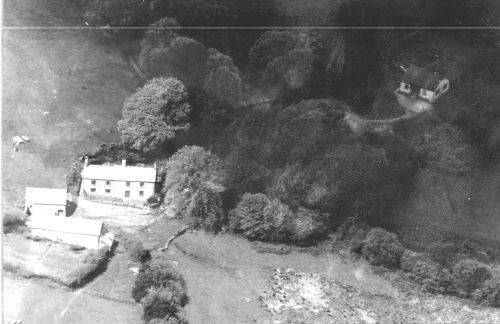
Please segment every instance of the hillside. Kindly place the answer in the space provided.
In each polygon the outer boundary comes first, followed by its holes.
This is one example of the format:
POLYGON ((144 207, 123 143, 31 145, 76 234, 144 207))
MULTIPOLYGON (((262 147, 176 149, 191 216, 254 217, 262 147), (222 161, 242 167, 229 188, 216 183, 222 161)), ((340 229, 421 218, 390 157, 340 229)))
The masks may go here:
MULTIPOLYGON (((3 179, 2 188, 4 208, 22 205, 25 186, 65 186, 65 176, 71 160, 80 153, 94 149, 101 144, 118 140, 116 122, 121 116, 121 108, 124 98, 132 92, 136 86, 135 72, 117 49, 98 42, 96 32, 85 30, 56 30, 38 29, 22 30, 10 29, 3 32, 3 63, 2 146, 3 156, 2 165, 3 179), (30 138, 30 142, 15 153, 12 144, 12 136, 23 135, 30 138)), ((55 15, 44 6, 55 2, 22 1, 23 6, 16 6, 14 2, 6 2, 5 25, 24 25, 29 20, 30 24, 39 26, 64 23, 65 16, 55 15)))

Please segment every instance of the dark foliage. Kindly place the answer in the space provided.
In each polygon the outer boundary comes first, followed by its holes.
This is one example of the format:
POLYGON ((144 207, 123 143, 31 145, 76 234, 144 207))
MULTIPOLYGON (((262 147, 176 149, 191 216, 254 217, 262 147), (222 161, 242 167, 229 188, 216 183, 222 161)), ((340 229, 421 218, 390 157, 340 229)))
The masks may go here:
POLYGON ((17 231, 25 227, 26 225, 26 221, 24 215, 19 214, 15 214, 5 213, 2 218, 3 224, 3 231, 5 234, 17 231))
POLYGON ((142 242, 133 237, 127 236, 121 240, 121 244, 123 244, 125 250, 129 255, 131 259, 132 260, 138 262, 145 262, 149 260, 151 256, 149 251, 143 247, 143 246, 142 242))
POLYGON ((477 261, 469 259, 459 261, 453 268, 452 271, 454 283, 458 291, 456 292, 461 296, 467 297, 471 296, 471 293, 482 286, 487 279, 491 278, 491 272, 490 268, 486 265, 477 261))
POLYGON ((431 292, 448 293, 453 285, 453 277, 447 269, 443 268, 436 262, 431 260, 430 258, 423 254, 406 249, 402 255, 400 261, 402 270, 409 273, 411 278, 420 284, 424 290, 431 292))
POLYGON ((492 278, 488 279, 483 283, 482 287, 473 292, 472 297, 478 302, 482 305, 500 308, 500 276, 493 276, 492 278))
POLYGON ((164 256, 160 255, 153 255, 151 261, 142 264, 141 268, 136 278, 132 292, 132 296, 136 302, 139 302, 148 295, 148 291, 152 288, 161 289, 172 297, 170 301, 169 310, 179 307, 183 307, 188 302, 188 298, 186 292, 186 285, 184 280, 180 274, 175 270, 164 256))
POLYGON ((380 266, 381 265, 389 267, 398 268, 400 265, 400 259, 404 251, 404 248, 395 234, 388 232, 381 228, 373 228, 367 235, 363 243, 362 254, 372 265, 380 266))
POLYGON ((213 154, 198 146, 185 146, 170 158, 165 164, 166 177, 164 181, 162 191, 165 196, 164 199, 165 203, 176 215, 195 227, 199 227, 212 230, 216 230, 222 225, 222 202, 221 193, 225 190, 222 185, 223 167, 221 161, 213 154))
POLYGON ((179 80, 172 78, 154 78, 127 99, 123 108, 123 118, 118 124, 118 128, 121 133, 121 139, 124 145, 134 150, 146 153, 150 153, 160 148, 166 141, 174 138, 179 131, 189 129, 188 117, 191 107, 188 101, 188 95, 184 85, 179 80))

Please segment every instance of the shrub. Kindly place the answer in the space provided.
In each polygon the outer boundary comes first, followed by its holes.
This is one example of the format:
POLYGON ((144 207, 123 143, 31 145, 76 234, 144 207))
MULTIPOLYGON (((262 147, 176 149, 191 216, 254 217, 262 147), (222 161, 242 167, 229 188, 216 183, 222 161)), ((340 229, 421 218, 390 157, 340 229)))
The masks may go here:
POLYGON ((486 280, 481 288, 476 290, 471 296, 479 303, 485 306, 500 307, 500 276, 495 276, 487 280, 486 280))
POLYGON ((153 257, 153 259, 147 263, 143 263, 139 272, 136 278, 132 292, 132 296, 136 302, 139 302, 147 295, 148 291, 151 287, 162 288, 167 288, 173 291, 180 306, 183 306, 187 303, 188 299, 184 280, 180 274, 162 257, 153 257))
POLYGON ((252 240, 273 241, 283 241, 287 236, 286 222, 291 218, 292 213, 288 207, 276 199, 271 200, 265 195, 260 193, 256 194, 252 194, 246 193, 233 211, 231 211, 230 220, 230 227, 236 232, 242 233, 248 238, 252 240))
POLYGON ((287 227, 290 235, 290 240, 298 244, 308 244, 318 240, 326 236, 328 227, 325 224, 325 220, 327 220, 331 215, 326 213, 320 214, 319 212, 302 207, 299 207, 290 220, 287 227))
POLYGON ((395 234, 388 232, 381 228, 373 228, 367 235, 363 243, 362 254, 372 265, 381 265, 391 267, 398 267, 400 262, 400 258, 403 253, 404 248, 395 234))
POLYGON ((453 282, 451 275, 447 269, 442 269, 438 263, 431 260, 430 258, 423 254, 414 252, 408 249, 403 252, 400 261, 402 270, 408 272, 412 278, 422 286, 424 290, 431 292, 437 292, 444 293, 448 292, 453 282))
POLYGON ((470 296, 473 291, 481 287, 485 281, 491 277, 491 272, 490 268, 486 265, 480 262, 474 260, 468 259, 459 261, 453 268, 452 271, 454 284, 457 289, 457 293, 461 296, 465 296, 466 297, 470 296))
MULTIPOLYGON (((178 292, 182 290, 178 288, 172 289, 172 285, 167 287, 153 287, 148 290, 147 295, 140 301, 143 305, 144 319, 147 323, 150 319, 157 318, 163 318, 170 314, 176 314, 179 308, 184 306, 183 296, 178 292)), ((173 285, 179 285, 178 282, 173 285)))
POLYGON ((3 219, 3 232, 6 233, 10 233, 18 230, 26 225, 25 223, 25 219, 23 215, 15 214, 17 215, 11 214, 4 214, 3 219))
POLYGON ((105 270, 107 263, 109 255, 108 247, 104 247, 98 250, 90 252, 85 258, 83 266, 73 271, 69 275, 69 285, 71 288, 75 288, 83 286, 105 270))
POLYGON ((148 250, 144 249, 142 242, 141 242, 136 239, 135 238, 126 236, 122 241, 125 250, 129 255, 131 259, 132 260, 138 262, 143 262, 147 261, 150 257, 150 254, 148 250))
POLYGON ((80 245, 74 244, 70 244, 70 250, 73 251, 80 251, 85 249, 85 247, 80 245))

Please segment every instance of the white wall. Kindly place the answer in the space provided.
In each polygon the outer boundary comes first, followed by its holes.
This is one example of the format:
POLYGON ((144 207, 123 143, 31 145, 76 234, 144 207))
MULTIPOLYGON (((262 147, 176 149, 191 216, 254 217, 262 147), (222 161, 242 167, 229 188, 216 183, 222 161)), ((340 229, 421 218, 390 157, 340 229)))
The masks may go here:
POLYGON ((91 179, 83 179, 82 184, 82 189, 86 191, 89 195, 90 194, 113 197, 125 199, 125 192, 129 191, 131 196, 127 199, 134 200, 145 201, 154 194, 155 188, 155 183, 148 182, 144 182, 142 187, 140 186, 140 182, 130 182, 130 185, 128 187, 126 181, 110 181, 110 185, 106 185, 106 180, 96 180, 96 184, 94 185, 91 184, 91 179), (95 188, 97 190, 95 192, 91 192, 91 188, 95 188), (140 195, 140 191, 143 191, 143 196, 140 195), (106 189, 109 189, 109 193, 106 192, 106 189))
POLYGON ((36 216, 48 217, 49 216, 56 216, 59 210, 63 211, 61 216, 65 217, 66 215, 66 206, 64 205, 48 205, 34 204, 30 206, 28 206, 30 211, 31 215, 36 216))

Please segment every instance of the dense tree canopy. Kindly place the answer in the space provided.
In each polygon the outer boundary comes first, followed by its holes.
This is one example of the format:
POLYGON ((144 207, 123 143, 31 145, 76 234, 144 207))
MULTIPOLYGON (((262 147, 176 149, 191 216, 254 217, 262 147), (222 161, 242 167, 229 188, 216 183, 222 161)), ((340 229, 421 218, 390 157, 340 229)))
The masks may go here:
POLYGON ((178 131, 185 130, 189 127, 188 117, 191 109, 188 99, 188 94, 184 85, 178 80, 174 78, 156 78, 151 80, 126 100, 123 109, 123 118, 118 124, 118 128, 121 133, 121 139, 125 146, 146 153, 154 151, 160 147, 167 140, 173 139, 178 131))

